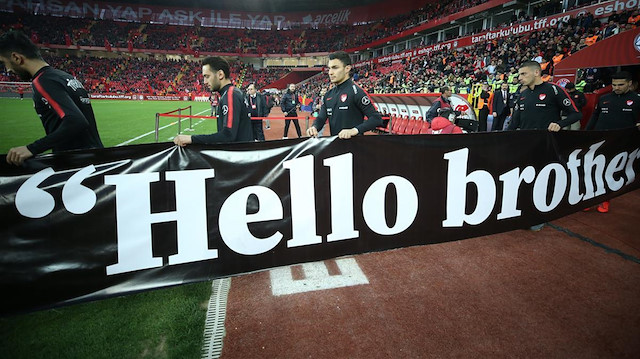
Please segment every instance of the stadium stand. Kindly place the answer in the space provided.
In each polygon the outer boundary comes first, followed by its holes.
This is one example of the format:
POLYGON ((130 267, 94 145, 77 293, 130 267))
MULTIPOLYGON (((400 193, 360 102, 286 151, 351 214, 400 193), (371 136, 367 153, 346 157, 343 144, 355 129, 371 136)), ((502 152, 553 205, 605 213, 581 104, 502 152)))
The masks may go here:
MULTIPOLYGON (((152 58, 145 59, 127 56, 112 58, 89 56, 76 57, 72 56, 58 56, 48 53, 43 56, 49 64, 72 74, 82 81, 90 92, 119 93, 117 94, 130 93, 160 95, 200 95, 207 92, 200 83, 200 66, 195 63, 175 60, 159 60, 152 58)), ((236 85, 245 86, 253 82, 259 87, 263 87, 288 73, 290 69, 267 69, 259 71, 241 62, 232 63, 231 75, 236 81, 236 85)), ((4 69, 0 74, 0 81, 18 81, 18 77, 4 69)))
MULTIPOLYGON (((523 35, 503 38, 480 44, 458 51, 441 51, 430 56, 412 58, 388 65, 368 65, 358 68, 356 76, 363 87, 372 93, 397 93, 438 92, 439 88, 446 85, 452 87, 455 93, 470 93, 474 83, 487 82, 495 87, 506 81, 511 84, 517 83, 517 65, 528 59, 538 59, 545 68, 544 74, 549 75, 553 73, 555 59, 565 57, 588 46, 587 39, 595 38, 594 43, 608 37, 607 33, 612 31, 621 32, 632 29, 634 25, 626 22, 634 12, 621 13, 618 20, 600 21, 588 15, 584 15, 553 28, 549 28, 523 35)), ((594 83, 592 87, 597 88, 603 85, 594 83)))
MULTIPOLYGON (((346 50, 363 63, 354 63, 353 80, 369 93, 438 93, 443 86, 451 87, 454 93, 474 96, 480 83, 486 82, 495 88, 506 81, 511 92, 518 92, 517 66, 525 60, 534 59, 543 65, 545 78, 552 76, 557 62, 603 40, 640 26, 640 14, 637 9, 598 18, 588 13, 550 27, 526 33, 477 42, 470 46, 451 49, 440 49, 410 57, 391 59, 394 54, 490 30, 496 30, 568 11, 567 2, 552 0, 511 1, 509 6, 519 8, 515 12, 505 4, 505 15, 498 21, 487 21, 486 10, 475 10, 489 0, 453 0, 446 2, 426 0, 424 7, 396 16, 361 24, 321 26, 296 24, 292 27, 261 29, 191 26, 52 16, 37 14, 0 12, 0 33, 13 29, 22 30, 43 47, 44 59, 55 67, 74 74, 91 93, 173 95, 204 99, 210 94, 203 84, 199 60, 208 55, 223 55, 231 62, 231 76, 236 86, 245 89, 248 84, 255 83, 258 89, 282 89, 289 83, 296 83, 301 101, 311 113, 322 88, 331 86, 325 72, 317 69, 327 63, 304 63, 303 59, 315 57, 326 60, 326 52, 346 50), (478 25, 468 27, 449 21, 428 31, 414 30, 469 9, 478 25), (366 61, 385 56, 391 58, 382 62, 366 61)), ((568 315, 538 317, 498 316, 497 326, 487 329, 495 338, 474 335, 474 342, 485 342, 478 352, 453 351, 450 345, 444 351, 450 355, 469 356, 500 351, 499 341, 520 343, 512 332, 501 337, 495 334, 500 325, 508 327, 510 321, 523 328, 521 318, 532 329, 535 319, 549 320, 551 332, 541 332, 560 347, 555 354, 570 352, 576 337, 601 338, 607 327, 589 327, 597 321, 591 313, 604 313, 600 317, 613 317, 610 303, 621 304, 604 297, 589 298, 594 293, 605 292, 594 286, 579 303, 597 303, 589 309, 582 326, 566 326, 580 321, 570 321, 568 315), (569 334, 569 339, 556 336, 563 329, 569 334)), ((433 133, 430 123, 417 116, 385 115, 391 118, 378 131, 400 135, 433 133)), ((549 294, 542 291, 515 293, 520 297, 550 308, 568 298, 560 285, 558 291, 549 294)), ((590 92, 604 87, 606 80, 590 68, 578 73, 576 84, 582 82, 581 91, 590 92)), ((458 317, 450 311, 431 312, 434 317, 443 312, 445 326, 437 328, 442 336, 459 340, 462 326, 450 319, 458 317)), ((244 336, 269 330, 254 330, 265 322, 244 320, 252 330, 228 330, 228 335, 244 336)), ((558 246, 555 240, 551 249, 554 257, 584 247, 583 243, 558 246)), ((526 334, 522 342, 534 343, 518 354, 540 356, 541 345, 526 334)), ((439 280, 435 286, 450 295, 464 292, 439 280)), ((0 66, 0 82, 17 82, 18 78, 0 66)), ((503 253, 507 236, 494 240, 499 243, 485 252, 503 253)), ((524 256, 528 266, 522 266, 523 259, 508 265, 523 267, 531 273, 537 263, 524 256)), ((449 262, 460 248, 440 247, 449 262)), ((480 284, 486 286, 488 279, 512 280, 516 277, 497 277, 485 274, 480 284)), ((401 350, 407 348, 407 335, 396 335, 401 350)), ((607 347, 597 354, 606 355, 617 351, 608 339, 607 347)), ((591 0, 570 1, 574 7, 586 6, 591 0)), ((486 247, 461 248, 477 255, 486 247)), ((528 251, 534 242, 525 233, 526 245, 528 251)), ((608 252, 602 259, 608 265, 613 263, 608 252)), ((542 276, 536 276, 541 287, 548 284, 542 276)), ((279 354, 288 343, 273 346, 279 354)), ((476 295, 472 308, 485 299, 476 295)), ((414 259, 424 260, 423 253, 414 252, 414 259)), ((416 335, 417 340, 424 343, 428 335, 416 335)), ((566 272, 576 263, 569 263, 561 268, 566 272)), ((422 328, 407 333, 430 333, 422 328)), ((401 356, 417 356, 416 352, 404 352, 401 356)), ((551 279, 564 278, 561 270, 551 279)), ((386 318, 401 318, 390 311, 386 318)), ((454 270, 462 263, 455 258, 454 270)), ((577 303, 570 295, 567 303, 577 303)), ((380 356, 379 346, 371 344, 380 356)), ((11 90, 0 85, 0 92, 11 90)), ((421 302, 418 311, 427 307, 421 302)), ((590 227, 594 232, 605 229, 590 227)), ((509 302, 501 299, 500 306, 509 302)), ((594 262, 585 259, 581 264, 594 262)), ((468 279, 468 271, 461 270, 468 279)), ((246 306, 254 312, 255 306, 246 306)), ((467 280, 464 285, 475 284, 467 280)))
POLYGON ((162 50, 180 50, 186 52, 210 52, 272 54, 286 54, 327 52, 350 48, 390 36, 437 18, 456 13, 482 3, 480 0, 457 0, 444 5, 440 3, 428 3, 422 8, 394 17, 356 26, 348 25, 333 26, 329 29, 325 28, 298 28, 283 30, 228 29, 211 27, 189 27, 174 25, 122 22, 23 14, 16 18, 12 13, 0 13, 0 20, 3 30, 10 28, 22 29, 43 44, 54 44, 102 47, 108 42, 111 47, 162 50), (53 27, 63 29, 74 29, 70 32, 49 31, 53 27))
MULTIPOLYGON (((458 0, 447 4, 428 3, 422 8, 406 14, 359 26, 301 27, 283 30, 261 30, 169 25, 58 17, 42 15, 0 13, 1 30, 18 29, 30 34, 33 41, 45 45, 61 45, 70 50, 78 46, 91 46, 97 50, 105 49, 98 54, 75 56, 65 52, 48 51, 46 59, 54 65, 79 77, 91 91, 121 93, 134 93, 196 95, 205 92, 199 81, 199 67, 177 56, 169 60, 166 52, 171 51, 196 57, 201 53, 217 52, 247 54, 318 52, 348 48, 383 38, 445 16, 481 4, 479 0, 458 0), (152 56, 133 51, 143 49, 160 52, 152 56), (112 52, 113 56, 105 56, 104 52, 112 52), (50 31, 51 28, 68 30, 50 31)), ((415 57, 385 64, 371 64, 356 68, 354 79, 369 92, 384 93, 437 92, 439 88, 446 85, 452 87, 456 93, 471 93, 473 84, 486 81, 495 87, 504 81, 514 84, 517 64, 526 59, 537 59, 542 63, 547 75, 553 74, 554 63, 581 49, 605 38, 637 26, 637 12, 629 11, 608 18, 594 19, 593 14, 585 14, 554 27, 517 36, 497 39, 454 51, 438 51, 422 57, 415 57)), ((301 83, 300 93, 308 98, 315 98, 323 86, 329 86, 326 77, 319 76, 308 82, 303 82, 319 71, 291 71, 290 67, 276 68, 260 68, 240 60, 234 62, 232 72, 237 85, 242 87, 255 82, 258 88, 283 88, 289 83, 301 83)), ((543 2, 532 6, 529 14, 522 12, 494 28, 525 22, 535 17, 557 13, 562 10, 560 2, 543 2)), ((6 73, 1 75, 4 81, 16 81, 14 77, 6 73)), ((594 78, 592 89, 601 87, 594 78)))

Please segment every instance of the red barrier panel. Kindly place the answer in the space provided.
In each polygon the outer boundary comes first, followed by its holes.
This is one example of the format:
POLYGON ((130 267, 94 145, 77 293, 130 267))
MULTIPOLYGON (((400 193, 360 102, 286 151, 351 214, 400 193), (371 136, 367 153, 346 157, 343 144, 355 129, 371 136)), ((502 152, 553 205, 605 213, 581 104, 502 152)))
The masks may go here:
POLYGON ((190 110, 192 106, 188 106, 184 108, 180 108, 169 112, 159 114, 162 115, 167 115, 184 110, 190 109, 188 110, 190 110))

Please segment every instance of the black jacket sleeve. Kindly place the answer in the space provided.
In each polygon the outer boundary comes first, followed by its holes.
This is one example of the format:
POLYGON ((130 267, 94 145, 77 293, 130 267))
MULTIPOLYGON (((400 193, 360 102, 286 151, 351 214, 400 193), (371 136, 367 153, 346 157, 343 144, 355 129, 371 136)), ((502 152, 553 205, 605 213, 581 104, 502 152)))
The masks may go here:
POLYGON ((286 111, 285 104, 288 100, 288 93, 284 93, 280 99, 280 106, 282 111, 286 116, 286 111))
POLYGON ((558 106, 568 114, 564 120, 560 120, 558 124, 562 128, 570 125, 582 119, 582 114, 576 107, 571 98, 564 89, 563 89, 558 86, 552 85, 559 89, 558 94, 555 98, 556 98, 558 106))
POLYGON ((600 101, 598 101, 598 102, 592 113, 591 117, 585 128, 585 130, 593 130, 595 127, 598 121, 600 114, 601 110, 599 109, 601 108, 600 101))
POLYGON ((267 117, 269 113, 269 110, 267 105, 267 101, 265 96, 261 94, 256 95, 260 98, 260 103, 259 105, 261 110, 260 111, 261 117, 267 117))
POLYGON ((34 84, 35 90, 39 92, 47 101, 61 119, 60 125, 44 137, 37 140, 26 146, 33 154, 37 154, 52 148, 57 145, 66 141, 73 141, 75 136, 81 135, 82 131, 89 127, 89 123, 82 112, 77 106, 62 84, 54 80, 42 77, 34 84))
POLYGON ((511 120, 507 129, 508 130, 515 130, 519 128, 520 124, 520 112, 518 106, 516 105, 513 110, 513 112, 511 120))
POLYGON ((360 124, 355 127, 358 131, 360 135, 367 131, 372 130, 382 125, 382 119, 381 115, 377 110, 374 105, 371 101, 369 96, 361 89, 357 93, 354 99, 355 104, 359 109, 362 114, 368 118, 360 124))

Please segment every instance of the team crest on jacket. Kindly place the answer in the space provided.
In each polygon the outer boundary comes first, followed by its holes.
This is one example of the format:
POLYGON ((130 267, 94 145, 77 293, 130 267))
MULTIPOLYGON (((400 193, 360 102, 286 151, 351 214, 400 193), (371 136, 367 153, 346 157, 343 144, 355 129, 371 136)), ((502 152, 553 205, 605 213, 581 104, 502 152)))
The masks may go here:
POLYGON ((75 78, 71 78, 73 79, 67 79, 67 86, 76 91, 83 88, 83 86, 81 82, 75 78))
POLYGON ((342 94, 340 98, 341 101, 344 102, 347 100, 347 94, 342 94))
POLYGON ((626 103, 628 106, 632 106, 633 104, 633 100, 627 100, 626 103))
POLYGON ((541 94, 540 93, 539 98, 541 101, 545 99, 546 98, 546 94, 541 94))

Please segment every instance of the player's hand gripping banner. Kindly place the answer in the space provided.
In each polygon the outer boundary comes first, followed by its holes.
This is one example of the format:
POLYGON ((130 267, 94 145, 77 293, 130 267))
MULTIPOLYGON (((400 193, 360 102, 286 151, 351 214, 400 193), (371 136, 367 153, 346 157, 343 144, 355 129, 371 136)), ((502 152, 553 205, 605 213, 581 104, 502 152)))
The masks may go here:
POLYGON ((0 283, 2 290, 0 306, 3 315, 244 273, 274 267, 386 249, 445 242, 528 227, 570 214, 639 187, 636 175, 640 169, 640 131, 633 129, 603 132, 567 132, 524 131, 462 135, 362 136, 348 140, 329 138, 179 148, 171 144, 140 145, 42 156, 29 160, 20 169, 6 164, 0 157, 0 283))

